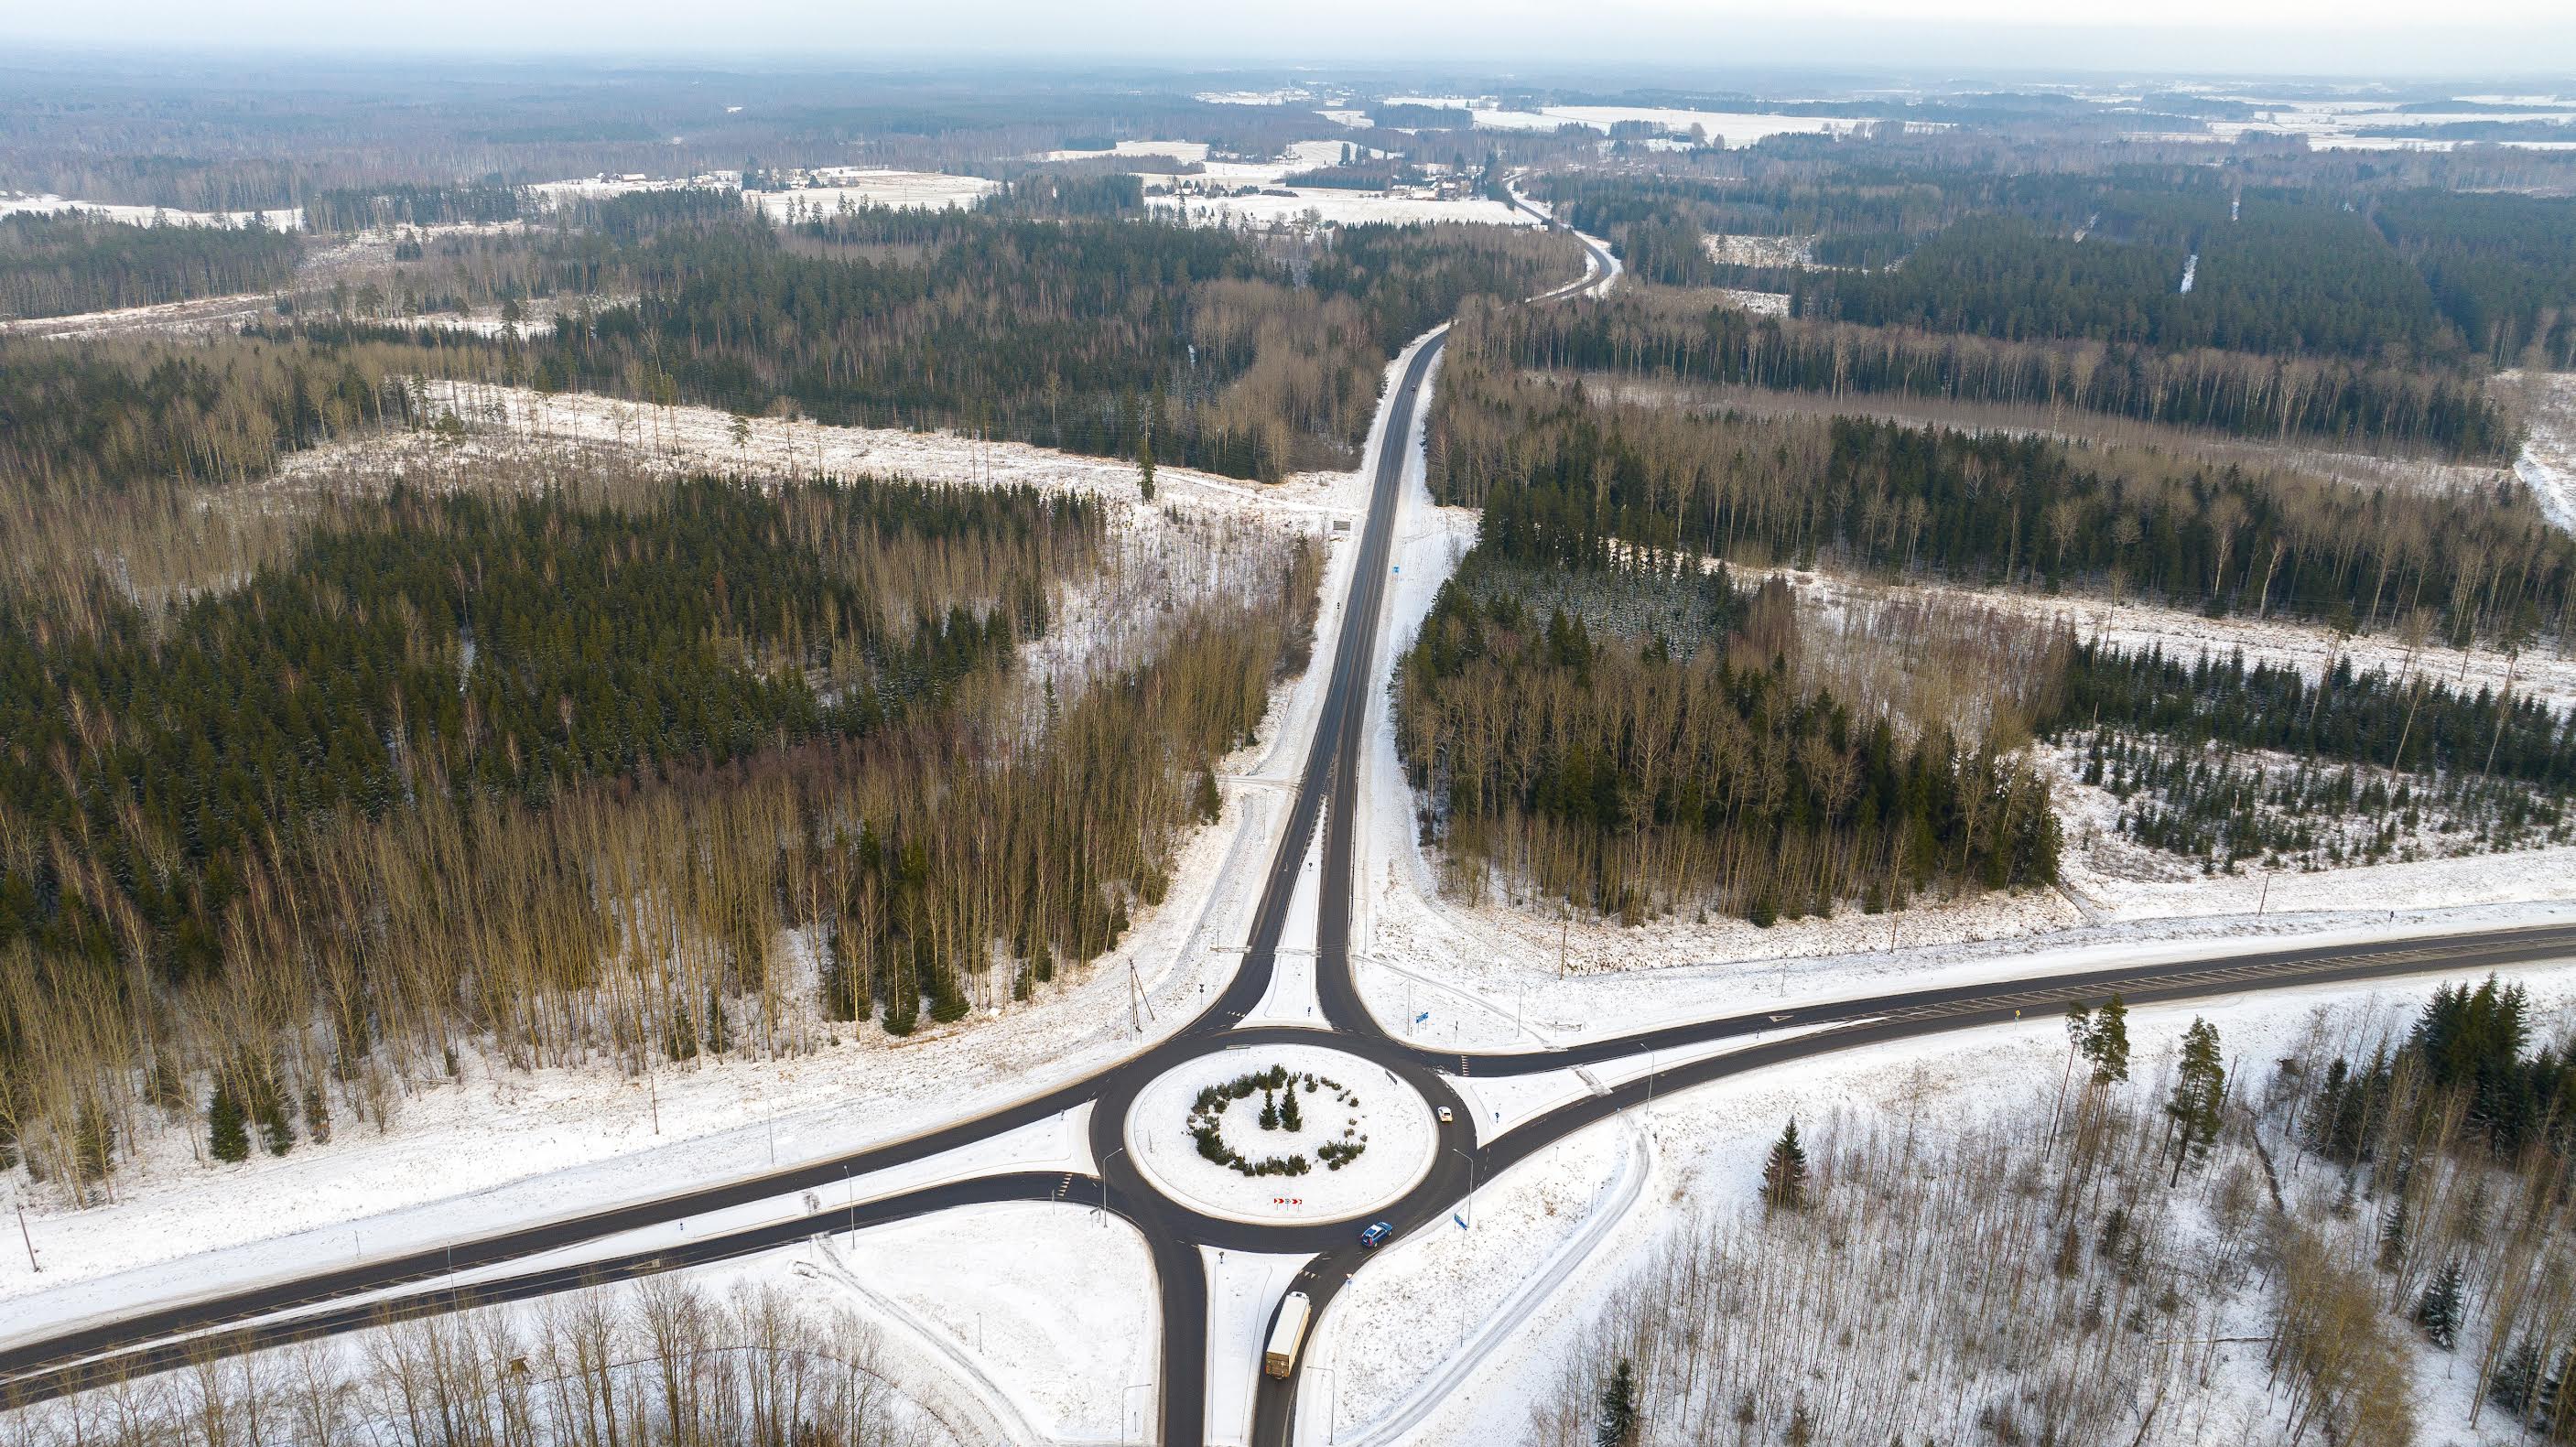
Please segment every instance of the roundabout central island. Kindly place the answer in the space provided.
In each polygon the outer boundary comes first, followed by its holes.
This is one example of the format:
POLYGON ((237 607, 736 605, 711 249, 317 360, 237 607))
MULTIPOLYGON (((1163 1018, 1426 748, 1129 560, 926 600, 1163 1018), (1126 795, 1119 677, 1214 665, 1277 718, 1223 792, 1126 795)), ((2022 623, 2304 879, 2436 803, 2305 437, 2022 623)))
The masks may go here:
POLYGON ((1436 1157, 1438 1136, 1432 1108, 1417 1091, 1377 1064, 1326 1046, 1282 1043, 1228 1048, 1184 1062, 1156 1077, 1139 1091, 1124 1121, 1124 1143, 1139 1172, 1156 1191, 1186 1208, 1212 1217, 1259 1224, 1316 1223, 1357 1218, 1401 1199, 1427 1176, 1436 1157))

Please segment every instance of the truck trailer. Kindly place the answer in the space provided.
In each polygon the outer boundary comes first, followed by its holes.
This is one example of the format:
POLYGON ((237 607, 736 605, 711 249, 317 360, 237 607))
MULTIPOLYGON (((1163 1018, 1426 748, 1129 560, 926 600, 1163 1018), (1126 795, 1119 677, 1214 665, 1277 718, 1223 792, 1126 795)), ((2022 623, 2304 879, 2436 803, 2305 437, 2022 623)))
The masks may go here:
POLYGON ((1304 1293, 1292 1291, 1285 1296, 1267 1341, 1263 1358, 1263 1371, 1270 1377, 1284 1379, 1292 1374, 1311 1316, 1311 1301, 1304 1293))

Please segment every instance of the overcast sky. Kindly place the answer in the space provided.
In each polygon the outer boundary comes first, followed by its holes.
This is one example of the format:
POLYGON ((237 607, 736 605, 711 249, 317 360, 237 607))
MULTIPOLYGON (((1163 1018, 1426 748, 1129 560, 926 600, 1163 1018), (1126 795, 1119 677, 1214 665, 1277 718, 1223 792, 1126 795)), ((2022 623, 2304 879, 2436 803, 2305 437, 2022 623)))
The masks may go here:
POLYGON ((1468 60, 1530 65, 1627 60, 1726 68, 1771 64, 2245 72, 2556 76, 2576 87, 2576 0, 1880 0, 1756 4, 1733 0, 1319 0, 1295 5, 1272 0, 843 0, 153 0, 0 0, 0 37, 74 44, 555 53, 803 56, 818 62, 941 54, 1111 57, 1149 63, 1468 60))

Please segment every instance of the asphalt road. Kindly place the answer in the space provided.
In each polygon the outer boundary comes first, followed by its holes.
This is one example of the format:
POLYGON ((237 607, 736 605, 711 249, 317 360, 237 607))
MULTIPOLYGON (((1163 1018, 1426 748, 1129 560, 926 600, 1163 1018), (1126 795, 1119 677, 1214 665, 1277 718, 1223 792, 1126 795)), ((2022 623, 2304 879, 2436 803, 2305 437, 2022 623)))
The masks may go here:
MULTIPOLYGON (((1316 728, 1281 844, 1266 873, 1242 968, 1195 1020, 1124 1062, 996 1110, 881 1146, 745 1179, 459 1242, 450 1248, 314 1272, 291 1281, 164 1306, 0 1349, 0 1391, 19 1401, 41 1400, 106 1379, 428 1315, 534 1297, 777 1249, 816 1236, 992 1201, 1065 1201, 1105 1209, 1137 1226, 1154 1259, 1163 1325, 1160 1442, 1195 1447, 1206 1435, 1208 1300, 1201 1248, 1315 1255, 1295 1282, 1321 1312, 1365 1259, 1355 1223, 1256 1225, 1205 1216, 1156 1193, 1125 1154, 1122 1123, 1135 1094, 1160 1073, 1213 1049, 1275 1041, 1327 1043, 1392 1071, 1433 1103, 1457 1107, 1427 1177, 1395 1204, 1372 1214, 1406 1233, 1443 1222, 1471 1187, 1565 1136, 1663 1092, 1864 1044, 2007 1022, 2118 994, 2140 1003, 2439 972, 2470 974, 2576 955, 2576 926, 2474 932, 2356 946, 2300 947, 1889 994, 1678 1024, 1546 1051, 1442 1053, 1394 1038, 1370 1013, 1357 988, 1349 957, 1357 783, 1391 556, 1393 521, 1423 382, 1445 338, 1424 343, 1391 393, 1364 531, 1316 728), (988 1138, 1088 1101, 1097 1176, 1022 1172, 944 1184, 656 1249, 456 1283, 454 1275, 770 1197, 810 1191, 829 1201, 852 1179, 988 1138), (1481 1145, 1448 1076, 1524 1074, 1640 1057, 1649 1073, 1547 1112, 1481 1145), (1268 990, 1300 864, 1320 823, 1324 839, 1316 986, 1327 1030, 1242 1024, 1268 990), (1724 1054, 1654 1069, 1655 1052, 1739 1040, 1724 1054)), ((1253 1442, 1286 1447, 1293 1426, 1297 1381, 1260 1378, 1254 1399, 1253 1442)), ((1595 249, 1601 278, 1616 267, 1595 249)), ((1585 290, 1598 276, 1549 295, 1585 290)))

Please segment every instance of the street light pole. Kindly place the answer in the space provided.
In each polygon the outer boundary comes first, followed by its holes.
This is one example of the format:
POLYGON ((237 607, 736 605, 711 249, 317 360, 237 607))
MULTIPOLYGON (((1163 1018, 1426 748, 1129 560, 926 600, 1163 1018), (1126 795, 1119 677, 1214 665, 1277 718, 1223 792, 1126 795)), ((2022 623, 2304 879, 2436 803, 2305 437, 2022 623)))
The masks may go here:
POLYGON ((1110 1196, 1109 1175, 1109 1162, 1125 1152, 1125 1148, 1121 1146, 1112 1150, 1101 1160, 1100 1181, 1102 1189, 1101 1213, 1104 1224, 1109 1213, 1110 1196))
POLYGON ((1466 1164, 1469 1177, 1468 1208, 1468 1223, 1471 1229, 1474 1218, 1475 1162, 1462 1148, 1452 1147, 1453 1154, 1457 1154, 1466 1164))

